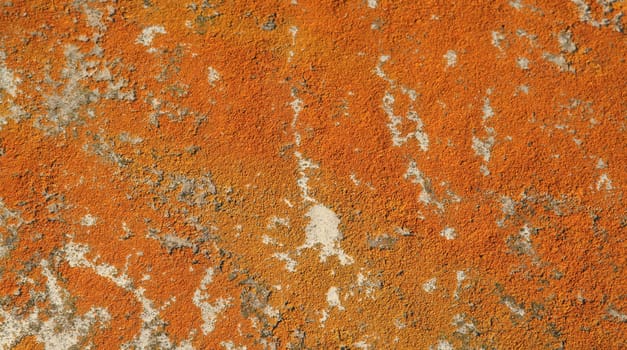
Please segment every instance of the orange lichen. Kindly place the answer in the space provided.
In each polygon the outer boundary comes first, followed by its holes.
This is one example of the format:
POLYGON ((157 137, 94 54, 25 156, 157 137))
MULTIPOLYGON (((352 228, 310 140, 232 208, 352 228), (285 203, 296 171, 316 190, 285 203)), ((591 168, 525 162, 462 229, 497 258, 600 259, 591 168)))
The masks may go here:
POLYGON ((135 1, 33 1, 6 2, 0 6, 0 203, 0 346, 16 349, 61 346, 108 348, 339 348, 620 348, 626 346, 625 256, 625 131, 623 2, 487 1, 482 4, 402 1, 135 1))

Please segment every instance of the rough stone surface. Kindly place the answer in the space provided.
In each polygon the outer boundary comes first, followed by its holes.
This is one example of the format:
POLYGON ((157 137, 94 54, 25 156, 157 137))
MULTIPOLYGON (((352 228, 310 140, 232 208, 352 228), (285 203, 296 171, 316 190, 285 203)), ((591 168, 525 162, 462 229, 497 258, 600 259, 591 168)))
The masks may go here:
POLYGON ((625 197, 627 165, 626 39, 623 32, 625 1, 499 0, 495 1, 289 0, 274 1, 162 0, 13 0, 0 2, 0 349, 622 349, 627 348, 627 217, 625 197))

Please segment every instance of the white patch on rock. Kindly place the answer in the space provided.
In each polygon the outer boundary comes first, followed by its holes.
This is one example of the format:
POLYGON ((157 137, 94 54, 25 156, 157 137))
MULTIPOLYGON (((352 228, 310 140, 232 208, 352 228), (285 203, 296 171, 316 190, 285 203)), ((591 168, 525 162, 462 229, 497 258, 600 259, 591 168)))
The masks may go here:
MULTIPOLYGON (((436 350, 455 350, 453 346, 446 340, 439 340, 435 348, 436 350)), ((433 347, 429 347, 432 349, 434 349, 433 347)))
POLYGON ((369 8, 373 8, 373 9, 377 7, 378 3, 378 1, 376 0, 367 0, 367 3, 369 8))
POLYGON ((136 145, 141 144, 144 140, 144 139, 138 136, 134 136, 130 134, 127 132, 121 132, 123 133, 119 134, 118 138, 121 142, 128 143, 132 145, 136 145))
POLYGON ((523 57, 519 57, 518 59, 517 57, 517 64, 520 69, 524 70, 528 70, 529 68, 529 61, 527 58, 523 57))
POLYGON ((520 317, 523 317, 525 314, 525 310, 518 305, 513 301, 508 298, 509 299, 504 300, 504 304, 509 308, 511 312, 520 317))
POLYGON ((214 68, 210 66, 211 67, 208 67, 207 79, 211 86, 215 86, 215 85, 221 78, 221 76, 219 72, 214 68))
POLYGON ((220 345, 226 350, 247 350, 247 347, 245 346, 236 346, 234 342, 229 340, 230 341, 224 341, 220 342, 220 345))
POLYGON ((560 71, 565 72, 575 73, 575 70, 561 53, 559 56, 551 53, 546 52, 543 54, 543 58, 559 67, 560 71))
POLYGON ((357 275, 356 287, 360 289, 367 297, 373 300, 375 299, 374 293, 376 289, 380 289, 382 284, 378 281, 370 279, 365 276, 360 271, 357 275))
POLYGON ((6 55, 4 52, 0 51, 0 90, 6 91, 10 96, 15 97, 18 91, 17 86, 22 80, 15 78, 13 71, 7 67, 5 63, 6 55))
POLYGON ((271 216, 268 221, 267 228, 268 229, 273 229, 282 226, 289 228, 290 227, 290 223, 289 218, 284 218, 275 216, 271 216))
POLYGON ((472 143, 472 147, 476 155, 481 156, 485 162, 489 162, 491 155, 491 151, 494 144, 495 140, 493 136, 489 136, 485 139, 481 139, 473 135, 472 143))
POLYGON ((463 335, 472 334, 476 334, 477 330, 472 320, 466 321, 466 314, 457 314, 453 316, 452 325, 458 328, 454 332, 463 335))
POLYGON ((531 256, 535 256, 535 251, 533 247, 532 236, 533 229, 526 224, 525 223, 519 231, 518 235, 519 236, 515 237, 514 247, 518 250, 523 253, 531 256))
MULTIPOLYGON (((482 123, 487 137, 482 138, 473 135, 472 142, 472 147, 475 152, 475 154, 482 157, 484 162, 480 168, 481 173, 485 176, 491 175, 486 163, 490 161, 492 147, 494 146, 496 133, 494 128, 486 126, 486 124, 495 114, 490 102, 489 97, 485 97, 483 106, 482 107, 482 123)), ((491 94, 492 90, 488 88, 487 95, 491 94)))
POLYGON ((505 41, 505 35, 499 32, 493 31, 491 34, 491 41, 493 46, 501 50, 502 50, 501 44, 504 39, 505 41))
MULTIPOLYGON (((0 226, 3 230, 2 231, 6 234, 17 236, 19 229, 24 222, 20 212, 7 208, 2 198, 0 198, 0 226)), ((9 242, 10 240, 5 238, 3 233, 0 233, 0 259, 7 257, 9 253, 12 248, 9 242)))
MULTIPOLYGON (((587 23, 593 27, 598 28, 608 26, 612 22, 607 18, 603 18, 599 20, 593 18, 591 12, 591 8, 587 1, 581 0, 570 0, 578 7, 579 17, 580 21, 587 23)), ((620 24, 620 20, 622 16, 622 12, 617 14, 614 18, 614 30, 622 33, 622 25, 620 24)), ((598 0, 599 5, 603 6, 605 13, 610 13, 611 5, 615 0, 608 1, 606 0, 602 1, 598 0)))
POLYGON ((97 322, 104 323, 108 323, 111 317, 105 309, 92 307, 83 317, 77 317, 71 320, 71 327, 62 327, 63 321, 59 319, 61 316, 51 318, 45 321, 42 325, 36 336, 37 341, 44 344, 45 350, 68 349, 73 348, 79 345, 84 338, 88 335, 90 331, 97 322))
POLYGON ((84 5, 83 10, 86 16, 87 25, 100 31, 104 31, 108 28, 102 22, 102 18, 103 14, 100 10, 84 5))
POLYGON ((503 213, 504 214, 510 216, 514 215, 516 213, 515 208, 516 204, 514 200, 510 197, 506 196, 502 196, 501 199, 501 209, 503 213))
POLYGON ((262 243, 266 245, 278 245, 278 241, 272 237, 269 236, 264 234, 263 236, 262 234, 262 243))
POLYGON ((393 84, 393 81, 389 78, 387 76, 383 70, 382 68, 383 64, 387 62, 391 57, 388 55, 381 55, 378 60, 378 64, 375 68, 375 74, 381 78, 387 81, 389 82, 387 83, 393 84))
POLYGON ((416 112, 410 108, 405 117, 407 119, 414 122, 416 127, 414 131, 403 136, 398 127, 403 123, 403 117, 395 114, 394 109, 395 98, 390 92, 386 92, 382 101, 382 107, 387 116, 389 121, 387 125, 392 137, 392 142, 394 146, 400 146, 407 142, 412 138, 415 138, 418 142, 422 151, 427 151, 429 147, 429 139, 427 134, 423 130, 423 122, 416 112))
POLYGON ((294 272, 296 271, 297 261, 291 258, 288 253, 284 253, 278 252, 271 255, 274 257, 286 263, 285 268, 286 270, 290 272, 294 272))
POLYGON ((521 0, 513 0, 509 2, 509 5, 519 11, 523 8, 523 5, 521 0))
POLYGON ((181 347, 174 347, 168 336, 159 330, 166 324, 160 317, 160 309, 155 308, 154 302, 145 296, 145 289, 142 287, 134 287, 134 281, 124 272, 120 273, 116 267, 105 263, 97 264, 87 259, 85 256, 90 250, 88 245, 71 242, 64 246, 64 258, 72 268, 78 267, 91 269, 98 275, 111 281, 117 286, 132 293, 138 303, 142 306, 142 310, 139 316, 142 321, 142 325, 138 335, 132 340, 121 345, 121 350, 140 349, 145 350, 155 348, 173 348, 180 350, 184 349, 185 340, 181 343, 181 347))
POLYGON ((437 288, 436 284, 437 282, 437 278, 434 277, 422 284, 422 288, 425 292, 430 293, 434 292, 437 288))
POLYGON ((462 286, 463 281, 467 278, 467 276, 464 270, 458 270, 460 271, 456 271, 456 288, 454 294, 454 299, 459 301, 459 297, 462 286))
POLYGON ((154 26, 149 26, 143 29, 136 39, 136 43, 149 47, 151 45, 154 38, 156 34, 166 34, 166 31, 164 27, 160 25, 152 25, 154 26))
POLYGON ((47 279, 46 285, 48 298, 54 311, 60 311, 64 309, 65 305, 65 300, 68 299, 69 293, 61 288, 58 284, 56 276, 51 272, 49 268, 49 264, 47 260, 42 260, 40 264, 42 268, 42 273, 47 279))
POLYGON ((411 180, 412 183, 418 184, 421 186, 422 190, 419 196, 419 201, 427 205, 434 204, 439 210, 443 210, 444 204, 436 198, 433 189, 430 178, 428 178, 419 170, 415 161, 410 161, 408 168, 405 174, 404 173, 404 178, 408 180, 413 177, 411 180))
POLYGON ((522 84, 517 87, 517 91, 519 91, 525 94, 529 94, 529 86, 527 85, 522 84))
POLYGON ((50 302, 50 309, 40 310, 37 305, 29 315, 12 313, 0 308, 0 318, 2 322, 0 326, 0 348, 7 349, 15 347, 24 336, 33 335, 38 343, 42 344, 46 350, 67 349, 78 347, 93 330, 96 323, 103 327, 111 320, 111 316, 106 309, 99 307, 92 307, 88 312, 81 316, 74 313, 69 307, 71 303, 71 296, 69 292, 60 286, 54 272, 50 270, 50 263, 46 260, 41 260, 42 275, 46 278, 46 291, 44 295, 50 302), (40 320, 39 315, 42 310, 46 314, 45 321, 40 320))
POLYGON ((413 236, 414 234, 410 229, 403 227, 395 227, 394 230, 396 233, 402 236, 413 236))
POLYGON ((387 82, 390 86, 390 90, 386 91, 382 99, 382 108, 387 116, 389 121, 387 125, 392 136, 392 141, 394 146, 400 146, 413 138, 417 140, 422 151, 427 151, 429 146, 429 140, 428 136, 423 130, 423 123, 418 114, 413 108, 413 104, 418 96, 415 90, 402 86, 397 86, 396 82, 385 74, 382 68, 385 63, 390 59, 390 55, 381 55, 374 70, 376 75, 387 82), (410 99, 410 104, 407 112, 404 117, 395 114, 394 109, 395 97, 390 91, 400 90, 402 94, 406 95, 410 99), (415 130, 403 136, 398 126, 403 123, 403 118, 415 123, 415 130))
POLYGON ((627 314, 625 313, 623 313, 617 310, 613 307, 610 307, 607 313, 618 321, 623 323, 627 322, 627 314))
POLYGON ((596 184, 596 188, 598 192, 602 189, 609 191, 613 189, 612 181, 611 181, 606 173, 602 173, 604 174, 601 174, 596 184))
POLYGON ((457 237, 457 233, 455 229, 450 227, 445 227, 440 233, 440 235, 448 240, 452 240, 456 238, 457 237))
POLYGON ((446 54, 445 53, 444 58, 446 61, 447 67, 452 67, 456 66, 457 62, 457 53, 453 50, 448 50, 446 54))
POLYGON ((175 350, 195 350, 195 348, 192 344, 191 340, 189 339, 182 341, 179 346, 176 347, 175 350))
POLYGON ((577 48, 576 44, 572 41, 572 33, 567 31, 563 31, 559 33, 558 37, 558 41, 560 48, 563 53, 571 53, 576 52, 577 48))
POLYGON ((353 346, 357 349, 365 350, 369 350, 371 347, 367 342, 363 341, 360 341, 353 344, 353 346))
MULTIPOLYGON (((292 95, 293 99, 289 104, 292 109, 293 113, 293 118, 291 124, 291 128, 295 128, 298 121, 298 118, 303 109, 303 100, 300 98, 292 91, 291 95, 292 95)), ((298 141, 296 145, 300 145, 298 141)))
POLYGON ((296 43, 296 36, 298 32, 298 27, 294 26, 292 26, 289 28, 289 32, 292 38, 292 45, 295 45, 296 43))
POLYGON ((206 273, 198 289, 194 293, 192 300, 195 305, 200 309, 203 321, 202 330, 203 334, 206 335, 214 331, 218 315, 230 305, 230 299, 218 298, 214 304, 212 304, 206 301, 209 297, 206 292, 207 285, 209 285, 212 281, 214 272, 212 268, 208 268, 206 273))
POLYGON ((479 169, 481 174, 484 176, 489 176, 491 173, 489 169, 486 164, 481 164, 479 169))
POLYGON ((501 204, 501 210, 504 215, 502 218, 496 220, 496 225, 501 228, 505 226, 505 221, 516 213, 516 202, 510 197, 506 196, 502 196, 500 200, 501 204))
POLYGON ((323 310, 319 313, 321 313, 321 318, 320 316, 319 322, 321 323, 321 327, 324 327, 324 324, 328 318, 328 312, 325 310, 323 310))
POLYGON ((336 287, 330 287, 326 295, 326 299, 329 306, 329 308, 337 308, 340 310, 344 310, 344 307, 341 305, 339 293, 339 289, 336 287))
POLYGON ((316 204, 309 209, 305 216, 311 219, 306 228, 306 242, 297 249, 312 248, 317 246, 321 246, 319 256, 321 262, 325 262, 328 256, 337 256, 342 265, 349 265, 353 263, 353 258, 347 255, 340 247, 340 242, 343 238, 343 235, 338 228, 340 221, 335 212, 325 206, 320 204, 316 204))
POLYGON ((300 152, 296 151, 294 156, 297 158, 298 162, 299 177, 297 180, 297 184, 301 191, 301 195, 304 202, 317 202, 314 198, 310 196, 308 183, 309 179, 308 174, 307 175, 309 169, 315 169, 319 168, 318 164, 314 163, 311 159, 305 158, 300 152))
POLYGON ((484 122, 488 120, 494 116, 494 111, 492 107, 491 106, 490 100, 488 97, 484 98, 484 104, 482 108, 482 112, 483 112, 482 118, 484 122))
POLYGON ((278 319, 281 317, 280 311, 273 307, 269 305, 266 305, 263 309, 263 313, 267 316, 271 318, 278 319))
POLYGON ((97 219, 96 217, 91 215, 92 214, 87 214, 81 218, 80 224, 83 226, 87 226, 88 227, 93 226, 97 223, 97 219))

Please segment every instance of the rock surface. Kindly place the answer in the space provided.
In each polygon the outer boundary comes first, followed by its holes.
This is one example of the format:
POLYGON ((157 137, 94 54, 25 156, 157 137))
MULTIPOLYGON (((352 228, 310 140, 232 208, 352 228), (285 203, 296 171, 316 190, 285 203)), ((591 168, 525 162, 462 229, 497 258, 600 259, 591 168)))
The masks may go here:
POLYGON ((618 349, 627 347, 627 218, 625 195, 627 154, 626 41, 623 30, 625 1, 500 0, 496 1, 286 0, 277 1, 159 0, 14 0, 0 2, 0 349, 618 349))

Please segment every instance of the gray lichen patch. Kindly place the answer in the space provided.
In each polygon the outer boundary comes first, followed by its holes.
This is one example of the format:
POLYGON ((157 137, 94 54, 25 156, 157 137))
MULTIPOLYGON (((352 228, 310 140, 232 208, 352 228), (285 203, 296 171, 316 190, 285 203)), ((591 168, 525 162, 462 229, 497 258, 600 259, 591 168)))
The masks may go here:
POLYGON ((374 73, 389 84, 389 88, 383 96, 381 107, 388 118, 387 126, 392 137, 392 145, 399 147, 414 139, 418 142, 420 149, 425 153, 429 148, 429 138, 424 129, 424 124, 414 106, 418 97, 418 93, 414 89, 404 86, 399 86, 396 81, 388 76, 383 69, 383 65, 390 61, 390 56, 386 55, 379 56, 378 63, 374 70, 374 73), (395 92, 401 92, 400 96, 409 99, 409 105, 404 116, 396 114, 394 106, 396 102, 395 92), (413 123, 415 126, 413 131, 403 135, 401 130, 404 123, 408 124, 413 123))
POLYGON ((432 278, 426 281, 422 284, 422 288, 425 292, 429 293, 433 293, 437 288, 437 278, 435 277, 432 278))
POLYGON ((470 336, 476 336, 481 335, 477 329, 473 320, 468 318, 466 314, 462 313, 461 314, 457 314, 453 316, 452 325, 456 328, 455 333, 456 333, 463 338, 470 336))
POLYGON ((2 95, 1 93, 5 93, 12 97, 16 97, 18 91, 17 87, 21 81, 21 79, 17 78, 12 70, 6 66, 6 53, 0 50, 0 102, 2 102, 2 95))
POLYGON ((492 31, 491 36, 491 42, 493 46, 501 50, 503 49, 502 44, 505 40, 506 39, 505 35, 501 32, 496 31, 492 31))
POLYGON ((510 310, 513 315, 514 316, 520 318, 524 317, 526 313, 524 306, 524 304, 518 304, 513 297, 509 296, 504 296, 501 300, 504 305, 510 310))
POLYGON ((613 29, 618 32, 622 32, 623 28, 622 17, 623 13, 621 12, 616 13, 613 18, 604 17, 612 14, 615 10, 614 6, 615 0, 602 0, 597 1, 602 9, 602 16, 599 20, 599 15, 593 15, 593 9, 589 3, 589 1, 583 0, 571 0, 577 7, 580 21, 588 24, 596 28, 608 27, 610 24, 614 24, 613 29))
POLYGON ((627 323, 627 314, 619 311, 614 307, 612 305, 610 308, 609 306, 607 313, 611 318, 613 320, 620 323, 627 323))
POLYGON ((489 162, 491 157, 491 150, 495 143, 495 138, 491 134, 485 138, 480 138, 473 135, 472 143, 472 147, 476 155, 481 157, 484 162, 489 162))
POLYGON ((98 223, 98 218, 90 214, 87 214, 81 218, 80 223, 83 226, 87 226, 87 227, 96 225, 97 221, 98 223))
POLYGON ((572 33, 567 31, 563 31, 558 34, 558 40, 560 48, 562 53, 571 53, 576 52, 577 48, 576 44, 572 41, 572 33))
POLYGON ((169 187, 170 190, 178 190, 177 199, 180 202, 185 203, 191 206, 195 206, 202 207, 207 205, 211 196, 215 196, 217 193, 216 185, 213 183, 211 173, 207 173, 197 178, 190 178, 183 175, 173 175, 173 177, 169 187))
POLYGON ((539 229, 530 227, 525 225, 519 230, 518 234, 512 235, 507 238, 507 245, 510 249, 512 251, 519 255, 526 255, 532 258, 537 263, 539 259, 534 248, 532 244, 532 238, 538 234, 539 229))
POLYGON ((276 20, 276 16, 277 15, 273 14, 269 16, 267 20, 261 27, 262 30, 267 31, 272 31, 276 29, 277 27, 276 20))
POLYGON ((516 62, 517 62, 518 67, 523 70, 528 70, 529 68, 529 61, 527 58, 523 57, 519 57, 516 62))
POLYGON ((33 289, 29 292, 31 300, 28 304, 32 305, 27 312, 21 312, 16 308, 7 310, 5 306, 0 307, 0 317, 3 321, 0 325, 0 348, 14 348, 25 336, 34 336, 47 349, 69 349, 77 347, 81 344, 88 343, 88 337, 98 328, 106 327, 111 318, 107 310, 102 307, 92 306, 84 315, 79 315, 73 307, 71 295, 61 284, 54 268, 55 263, 42 259, 39 263, 42 275, 45 279, 45 292, 37 292, 33 289), (46 319, 39 317, 40 313, 49 315, 46 319), (42 305, 43 300, 49 301, 48 307, 42 305))
POLYGON ((438 210, 442 211, 444 208, 444 201, 439 200, 436 195, 434 188, 430 179, 424 175, 424 174, 418 167, 416 161, 410 161, 406 172, 404 175, 404 179, 411 181, 413 183, 420 185, 422 190, 419 196, 418 200, 426 205, 434 205, 438 210))
POLYGON ((35 121, 35 126, 42 129, 51 134, 57 134, 63 132, 72 124, 82 124, 85 120, 97 117, 92 109, 87 108, 104 98, 111 100, 122 100, 135 101, 135 92, 131 89, 125 89, 129 82, 122 78, 115 81, 110 69, 114 65, 101 62, 99 52, 93 50, 85 55, 77 46, 69 44, 64 47, 65 66, 59 74, 62 81, 58 82, 47 76, 46 81, 51 88, 52 93, 43 95, 47 111, 46 115, 38 115, 35 121), (92 81, 98 83, 107 82, 108 86, 103 94, 98 88, 89 87, 88 83, 92 81))
POLYGON ((388 250, 392 250, 397 240, 397 239, 391 236, 386 233, 382 234, 375 237, 368 238, 368 249, 388 250))
MULTIPOLYGON (((181 85, 171 85, 167 90, 176 96, 168 99, 167 98, 153 92, 148 92, 143 99, 143 101, 149 108, 147 113, 149 124, 157 128, 159 128, 161 124, 160 119, 165 116, 169 121, 181 122, 192 119, 195 125, 197 126, 207 119, 207 115, 204 113, 196 111, 189 107, 181 105, 177 102, 181 97, 187 95, 189 86, 181 85)), ((164 82, 167 77, 163 77, 164 82)), ((212 103, 216 102, 212 100, 212 103)))
POLYGON ((11 250, 15 249, 19 239, 19 230, 22 225, 26 223, 19 211, 7 208, 2 198, 0 198, 0 260, 8 256, 11 250))
POLYGON ((215 302, 211 303, 206 300, 210 297, 206 292, 207 286, 212 282, 214 273, 213 269, 209 268, 206 273, 198 289, 194 292, 193 301, 196 306, 200 309, 203 321, 202 327, 202 332, 206 335, 212 332, 215 328, 218 316, 218 314, 222 312, 231 305, 230 299, 218 298, 215 302))
POLYGON ((240 296, 241 306, 240 304, 242 317, 255 319, 260 325, 260 337, 271 343, 277 342, 273 332, 276 327, 283 319, 281 313, 270 304, 270 300, 271 292, 269 288, 249 277, 240 283, 243 288, 240 296))
POLYGON ((560 70, 560 71, 565 72, 575 73, 575 68, 573 68, 563 55, 557 55, 547 52, 546 51, 543 55, 544 59, 552 63, 557 66, 560 70))
POLYGON ((120 167, 124 167, 128 165, 132 162, 132 159, 128 158, 117 151, 117 144, 115 139, 107 136, 106 137, 102 130, 97 133, 93 133, 90 131, 86 132, 86 135, 91 138, 90 142, 83 145, 83 150, 86 152, 97 155, 106 161, 115 164, 120 167))
POLYGON ((167 250, 170 255, 174 250, 185 248, 190 248, 195 251, 197 250, 197 246, 188 240, 190 239, 180 237, 174 234, 167 234, 159 238, 162 244, 167 250))

